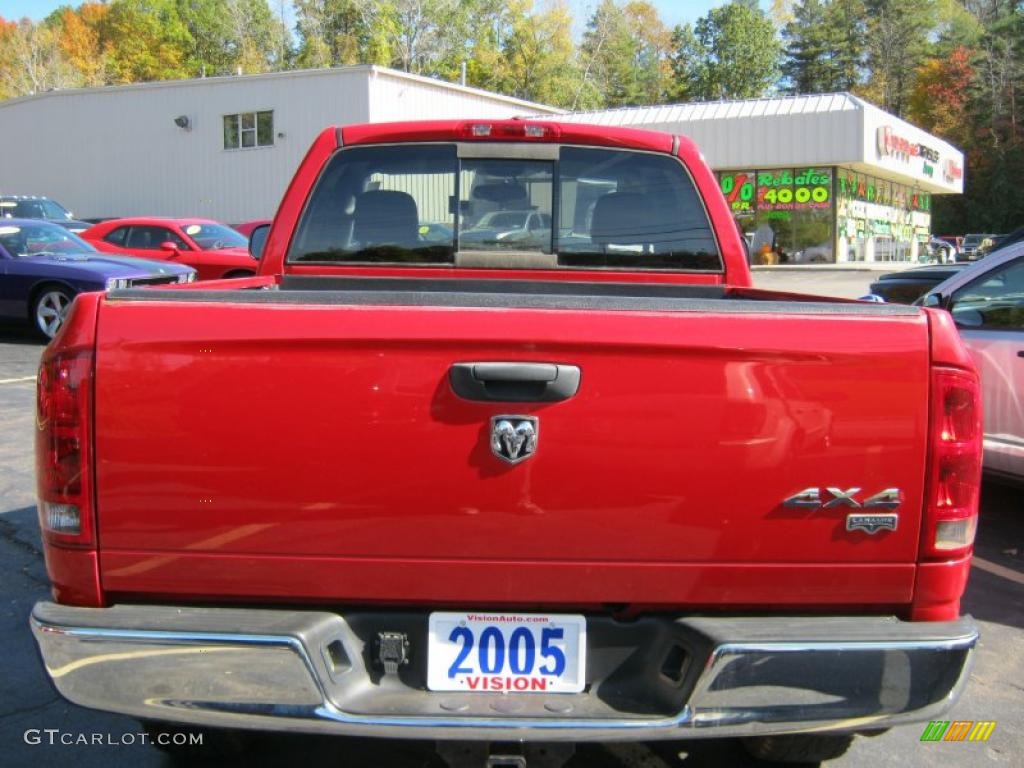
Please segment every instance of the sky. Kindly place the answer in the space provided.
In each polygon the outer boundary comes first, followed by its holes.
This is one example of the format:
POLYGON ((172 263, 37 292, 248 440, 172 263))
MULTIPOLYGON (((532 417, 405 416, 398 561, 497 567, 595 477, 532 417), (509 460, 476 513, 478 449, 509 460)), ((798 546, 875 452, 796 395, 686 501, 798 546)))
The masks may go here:
MULTIPOLYGON (((695 22, 697 18, 705 14, 709 8, 724 4, 727 0, 652 0, 653 5, 657 7, 665 23, 670 27, 685 22, 695 22)), ((63 5, 78 6, 82 0, 6 0, 0 3, 0 16, 9 19, 17 19, 26 16, 34 20, 42 19, 55 9, 63 5)), ((569 0, 580 28, 596 6, 598 0, 569 0)))

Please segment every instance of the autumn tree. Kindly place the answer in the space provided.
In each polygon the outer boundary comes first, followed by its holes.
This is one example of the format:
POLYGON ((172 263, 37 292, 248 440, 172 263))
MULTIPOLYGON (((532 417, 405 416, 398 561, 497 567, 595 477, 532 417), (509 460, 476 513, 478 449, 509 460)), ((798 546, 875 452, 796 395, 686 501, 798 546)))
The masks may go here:
POLYGON ((511 95, 556 106, 570 107, 575 100, 580 80, 580 69, 572 34, 572 17, 565 0, 550 0, 542 10, 529 12, 532 7, 530 0, 510 0, 509 4, 513 8, 512 27, 504 48, 504 57, 508 81, 512 84, 511 95))
POLYGON ((16 23, 4 22, 0 26, 0 92, 9 97, 23 96, 55 89, 74 87, 80 85, 80 76, 68 62, 61 50, 58 31, 41 24, 35 24, 26 18, 16 23))
POLYGON ((670 89, 671 70, 669 60, 672 44, 671 34, 662 22, 655 8, 649 2, 633 1, 620 6, 613 0, 603 0, 589 20, 580 50, 583 72, 579 101, 590 93, 602 105, 612 107, 656 103, 665 100, 670 89))
POLYGON ((968 111, 971 90, 975 72, 971 63, 972 52, 964 46, 958 46, 946 56, 930 58, 917 69, 914 85, 908 101, 908 119, 924 128, 958 144, 962 144, 970 139, 970 117, 968 111))
POLYGON ((0 100, 13 97, 17 94, 10 88, 10 84, 7 79, 7 74, 6 70, 9 65, 7 58, 4 54, 9 50, 13 36, 17 33, 18 27, 17 23, 12 21, 7 20, 2 16, 0 16, 0 100))
POLYGON ((66 60, 79 74, 79 84, 85 86, 98 86, 107 84, 108 55, 101 40, 100 27, 109 9, 108 5, 95 2, 83 3, 76 10, 66 6, 55 10, 44 23, 56 32, 59 46, 66 60))
POLYGON ((305 68, 325 67, 363 63, 383 63, 377 60, 381 51, 372 50, 373 31, 366 25, 364 16, 359 9, 360 0, 295 0, 296 28, 300 41, 296 61, 299 66, 305 68))
POLYGON ((247 73, 262 72, 281 67, 281 23, 273 14, 266 0, 178 0, 178 13, 188 32, 192 42, 188 58, 188 67, 193 74, 230 74, 240 69, 247 73))
POLYGON ((504 0, 476 0, 466 21, 467 43, 466 53, 467 83, 485 89, 504 93, 513 90, 512 74, 505 56, 505 46, 515 33, 514 19, 526 12, 526 6, 522 3, 509 3, 504 0))
POLYGON ((100 26, 100 36, 108 45, 112 81, 123 83, 170 79, 180 79, 190 77, 189 58, 195 43, 179 13, 175 0, 114 0, 100 26))
POLYGON ((936 9, 935 0, 866 0, 867 67, 870 73, 861 93, 884 109, 902 117, 908 105, 910 94, 913 89, 915 73, 927 57, 929 50, 929 35, 935 29, 936 9))
POLYGON ((447 64, 450 68, 453 49, 461 44, 458 34, 462 27, 464 4, 461 0, 375 0, 357 4, 364 26, 375 30, 385 39, 392 58, 391 65, 405 71, 418 74, 435 74, 447 64))

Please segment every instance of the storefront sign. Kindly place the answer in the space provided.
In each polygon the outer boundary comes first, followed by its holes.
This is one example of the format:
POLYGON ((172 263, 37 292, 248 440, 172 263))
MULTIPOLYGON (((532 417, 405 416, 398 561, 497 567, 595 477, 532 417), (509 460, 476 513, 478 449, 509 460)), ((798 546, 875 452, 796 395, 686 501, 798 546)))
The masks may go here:
POLYGON ((838 188, 839 198, 848 198, 903 209, 930 211, 931 195, 899 184, 847 171, 840 174, 838 188))
POLYGON ((757 210, 762 211, 826 209, 831 206, 831 169, 798 169, 794 171, 786 170, 762 171, 757 174, 757 210))
POLYGON ((720 182, 721 190, 734 216, 741 217, 754 215, 754 191, 755 171, 740 171, 736 172, 725 173, 720 176, 720 182))
POLYGON ((896 134, 891 126, 881 126, 877 129, 876 136, 877 150, 879 157, 892 156, 908 163, 911 157, 922 157, 926 162, 935 163, 939 162, 939 152, 925 145, 907 139, 896 134))

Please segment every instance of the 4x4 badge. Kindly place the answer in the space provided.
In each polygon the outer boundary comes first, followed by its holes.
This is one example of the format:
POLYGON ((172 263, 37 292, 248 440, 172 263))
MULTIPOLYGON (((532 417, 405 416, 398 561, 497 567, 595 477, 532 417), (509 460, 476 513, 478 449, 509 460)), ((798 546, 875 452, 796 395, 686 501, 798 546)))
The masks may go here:
POLYGON ((897 488, 887 488, 860 502, 854 497, 862 491, 857 487, 845 489, 834 487, 820 488, 812 487, 803 490, 783 501, 783 507, 815 510, 820 509, 831 509, 844 506, 855 509, 885 509, 892 510, 898 508, 902 502, 902 491, 897 488))
POLYGON ((903 501, 902 491, 898 488, 887 488, 867 498, 862 502, 855 497, 862 491, 859 487, 844 488, 832 487, 821 488, 811 487, 803 490, 783 501, 783 507, 813 511, 845 508, 855 510, 848 513, 846 519, 846 531, 850 532, 859 530, 871 535, 883 530, 896 531, 898 523, 898 515, 895 511, 903 501), (875 510, 890 510, 884 512, 875 510))
POLYGON ((536 452, 539 434, 539 419, 535 417, 516 415, 500 415, 491 418, 490 442, 492 451, 497 457, 510 464, 516 464, 528 458, 536 452))

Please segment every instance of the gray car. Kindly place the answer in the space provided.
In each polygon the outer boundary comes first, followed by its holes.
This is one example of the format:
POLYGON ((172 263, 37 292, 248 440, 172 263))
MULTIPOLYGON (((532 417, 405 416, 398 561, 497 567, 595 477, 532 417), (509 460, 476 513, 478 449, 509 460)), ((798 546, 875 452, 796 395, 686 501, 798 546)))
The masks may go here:
POLYGON ((941 307, 950 311, 980 371, 983 393, 984 429, 984 467, 986 472, 1024 482, 1024 242, 1003 248, 939 284, 916 302, 925 306, 941 307))

